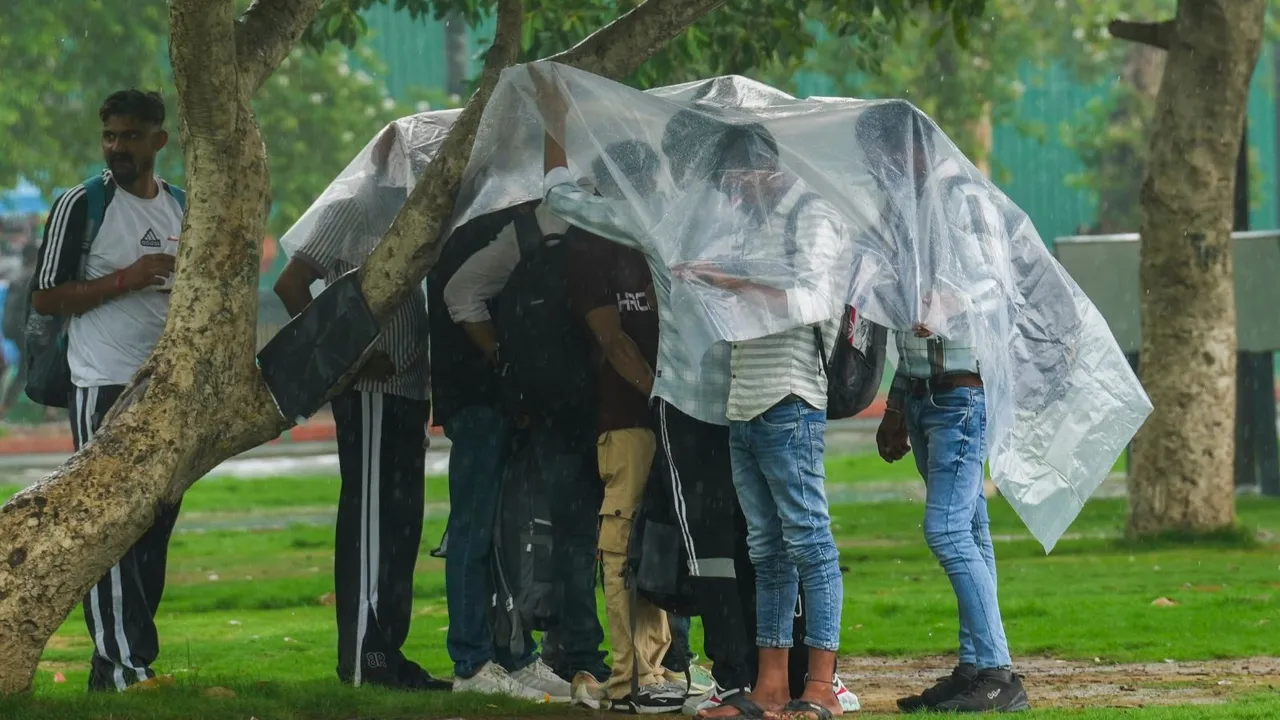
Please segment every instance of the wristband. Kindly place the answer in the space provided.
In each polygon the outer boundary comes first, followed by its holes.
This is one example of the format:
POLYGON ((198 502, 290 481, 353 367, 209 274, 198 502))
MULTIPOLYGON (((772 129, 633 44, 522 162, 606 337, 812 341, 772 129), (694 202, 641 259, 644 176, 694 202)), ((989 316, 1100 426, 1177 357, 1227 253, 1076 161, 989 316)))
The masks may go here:
POLYGON ((121 291, 125 289, 124 284, 124 280, 123 271, 115 271, 115 285, 116 289, 121 291))

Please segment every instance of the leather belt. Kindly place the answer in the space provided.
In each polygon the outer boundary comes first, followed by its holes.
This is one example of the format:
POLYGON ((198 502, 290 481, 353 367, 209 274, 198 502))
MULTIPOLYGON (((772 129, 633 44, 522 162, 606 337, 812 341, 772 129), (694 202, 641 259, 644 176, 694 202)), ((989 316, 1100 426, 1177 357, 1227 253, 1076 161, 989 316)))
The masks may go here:
POLYGON ((935 393, 944 392, 959 388, 983 388, 983 381, 979 375, 971 373, 956 373, 924 379, 910 378, 908 386, 908 394, 916 396, 930 395, 935 393))

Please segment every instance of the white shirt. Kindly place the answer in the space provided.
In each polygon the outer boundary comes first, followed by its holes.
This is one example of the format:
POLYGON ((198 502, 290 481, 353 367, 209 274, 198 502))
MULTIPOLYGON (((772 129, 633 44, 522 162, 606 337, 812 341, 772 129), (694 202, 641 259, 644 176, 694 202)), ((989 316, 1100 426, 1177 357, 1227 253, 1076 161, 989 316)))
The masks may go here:
MULTIPOLYGON (((149 289, 123 295, 84 314, 71 318, 68 333, 68 358, 72 382, 82 388, 127 384, 155 347, 165 326, 170 298, 169 294, 149 289)), ((141 199, 117 187, 85 262, 84 280, 94 280, 127 268, 144 255, 163 252, 164 239, 180 235, 183 212, 178 202, 162 186, 154 199, 141 199)))

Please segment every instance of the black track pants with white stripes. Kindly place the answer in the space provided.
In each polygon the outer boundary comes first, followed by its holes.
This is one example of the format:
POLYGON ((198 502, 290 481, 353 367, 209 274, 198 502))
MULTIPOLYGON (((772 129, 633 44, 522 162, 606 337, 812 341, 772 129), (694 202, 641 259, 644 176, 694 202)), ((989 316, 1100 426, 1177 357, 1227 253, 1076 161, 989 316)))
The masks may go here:
POLYGON ((704 647, 713 664, 713 676, 722 689, 742 688, 755 683, 757 666, 755 598, 755 573, 748 554, 746 525, 732 480, 728 427, 699 422, 660 398, 655 405, 655 422, 668 495, 673 502, 693 571, 692 585, 704 629, 704 647))
POLYGON ((335 575, 338 634, 338 678, 350 684, 402 685, 407 674, 422 671, 404 658, 401 649, 408 634, 412 610, 413 576, 421 539, 424 504, 425 437, 431 404, 394 395, 349 390, 331 402, 337 433, 342 483, 336 527, 335 575))
MULTIPOLYGON (((181 506, 176 505, 159 512, 153 525, 105 576, 89 592, 83 600, 84 615, 94 646, 89 683, 90 691, 118 691, 156 675, 151 666, 160 651, 154 619, 164 590, 168 543, 181 506)), ((79 449, 91 439, 107 412, 120 396, 124 388, 120 385, 74 390, 69 409, 75 447, 79 449)))

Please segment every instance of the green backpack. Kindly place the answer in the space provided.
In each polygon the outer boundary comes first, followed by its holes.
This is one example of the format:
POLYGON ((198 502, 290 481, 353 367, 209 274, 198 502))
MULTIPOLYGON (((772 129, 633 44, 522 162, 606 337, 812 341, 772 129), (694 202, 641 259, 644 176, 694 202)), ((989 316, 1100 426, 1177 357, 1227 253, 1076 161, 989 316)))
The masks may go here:
MULTIPOLYGON (((33 402, 48 407, 67 408, 73 388, 67 354, 69 318, 64 316, 45 316, 35 312, 29 302, 25 330, 24 362, 27 370, 25 393, 33 402)), ((83 183, 87 204, 87 219, 77 275, 82 280, 89 251, 104 220, 106 209, 115 193, 115 186, 108 183, 105 173, 90 178, 83 183)), ((162 187, 186 210, 185 194, 182 189, 161 181, 162 187)), ((36 291, 34 282, 27 293, 36 291)))

